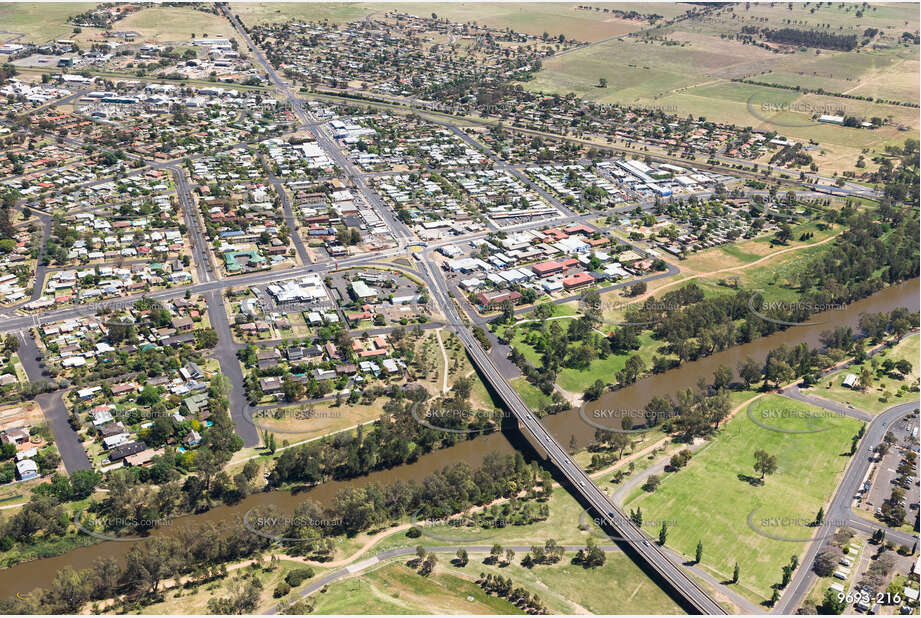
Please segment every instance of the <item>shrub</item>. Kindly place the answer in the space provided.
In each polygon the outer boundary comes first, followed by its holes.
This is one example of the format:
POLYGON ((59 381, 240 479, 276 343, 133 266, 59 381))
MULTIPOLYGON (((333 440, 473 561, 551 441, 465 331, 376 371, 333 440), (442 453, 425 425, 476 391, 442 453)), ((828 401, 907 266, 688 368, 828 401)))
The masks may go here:
POLYGON ((313 577, 314 573, 313 569, 309 567, 294 569, 287 574, 285 578, 285 582, 292 587, 297 587, 304 581, 313 577))

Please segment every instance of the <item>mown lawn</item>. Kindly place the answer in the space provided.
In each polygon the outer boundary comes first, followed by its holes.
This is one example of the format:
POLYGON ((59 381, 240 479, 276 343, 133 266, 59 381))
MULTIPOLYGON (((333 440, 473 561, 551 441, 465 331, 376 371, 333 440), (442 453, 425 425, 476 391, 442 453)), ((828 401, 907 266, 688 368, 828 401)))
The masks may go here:
POLYGON ((851 418, 831 416, 821 409, 771 394, 760 399, 729 421, 712 444, 696 455, 685 469, 664 479, 656 492, 639 495, 626 508, 642 508, 646 526, 650 534, 657 535, 663 519, 671 522, 667 545, 692 558, 699 540, 704 546, 702 566, 724 580, 730 580, 735 562, 741 566, 740 582, 736 587, 739 593, 758 603, 770 597, 772 584, 779 582, 783 566, 806 549, 806 543, 799 540, 811 537, 814 530, 807 525, 831 496, 847 463, 851 439, 862 423, 851 418), (777 470, 760 485, 750 482, 760 475, 753 470, 754 452, 761 448, 777 458, 777 470), (810 430, 814 433, 787 433, 759 426, 749 418, 749 411, 759 422, 784 430, 810 430), (754 528, 787 540, 776 540, 758 533, 748 524, 750 514, 754 528))

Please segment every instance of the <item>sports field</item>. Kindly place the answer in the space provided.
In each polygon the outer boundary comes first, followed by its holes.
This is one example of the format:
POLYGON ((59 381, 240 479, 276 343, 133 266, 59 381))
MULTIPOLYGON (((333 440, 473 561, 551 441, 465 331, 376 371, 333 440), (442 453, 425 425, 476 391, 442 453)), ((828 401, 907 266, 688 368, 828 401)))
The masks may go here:
MULTIPOLYGON (((758 603, 770 597, 771 585, 780 581, 781 567, 806 549, 806 539, 812 536, 814 529, 805 524, 813 520, 820 506, 827 503, 847 463, 851 437, 857 432, 860 422, 847 417, 829 416, 824 410, 770 394, 756 401, 751 408, 752 417, 773 428, 760 427, 744 412, 738 413, 722 430, 717 438, 693 458, 685 469, 665 477, 657 491, 641 495, 628 504, 628 508, 642 508, 645 522, 672 520, 666 545, 692 558, 699 540, 704 544, 702 566, 722 580, 730 580, 737 561, 741 568, 740 583, 734 586, 740 594, 758 603), (761 448, 776 457, 777 470, 760 485, 753 484, 760 475, 753 470, 754 452, 761 448), (809 431, 814 433, 788 433, 778 430, 809 431)), ((643 524, 655 536, 661 526, 643 524)))

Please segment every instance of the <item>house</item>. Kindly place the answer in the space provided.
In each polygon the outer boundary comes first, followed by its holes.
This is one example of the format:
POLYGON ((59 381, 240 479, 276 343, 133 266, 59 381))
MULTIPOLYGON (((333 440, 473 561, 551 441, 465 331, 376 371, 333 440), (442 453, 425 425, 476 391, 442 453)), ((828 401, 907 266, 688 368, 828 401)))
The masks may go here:
POLYGON ((103 389, 99 386, 94 386, 78 390, 77 393, 78 397, 82 400, 90 399, 97 393, 103 389))
POLYGON ((270 349, 257 352, 257 364, 260 369, 265 369, 277 365, 281 355, 276 348, 270 348, 270 349))
POLYGON ((186 366, 180 369, 180 373, 185 380, 201 380, 204 376, 203 372, 197 364, 193 362, 189 362, 186 366))
POLYGON ((23 481, 39 477, 39 471, 37 463, 30 459, 25 459, 16 463, 16 468, 17 476, 23 481))
POLYGON ((319 368, 314 371, 314 375, 315 379, 319 381, 324 380, 328 380, 335 379, 337 375, 336 371, 328 369, 319 369, 319 368))
POLYGON ((146 444, 142 441, 132 442, 118 446, 109 453, 109 461, 114 462, 119 461, 129 456, 134 455, 143 451, 147 448, 146 444))
POLYGON ((281 392, 282 388, 282 378, 277 376, 268 377, 260 378, 259 381, 260 387, 264 393, 271 394, 281 392))
POLYGON ((130 434, 126 432, 115 434, 104 438, 103 441, 104 448, 108 450, 126 443, 130 440, 130 434))
POLYGON ((346 363, 336 366, 335 371, 336 375, 354 375, 357 371, 357 365, 350 363, 346 363))
POLYGON ((163 449, 147 449, 135 454, 126 456, 123 463, 127 466, 140 466, 146 464, 151 461, 154 457, 163 453, 163 449))
POLYGON ((113 416, 108 407, 98 410, 93 413, 93 425, 97 427, 113 421, 113 416))
POLYGON ((118 396, 134 391, 137 387, 136 383, 131 382, 126 383, 116 384, 111 386, 111 391, 114 396, 118 396))
POLYGON ((175 328, 177 332, 187 332, 192 330, 194 323, 192 319, 188 317, 183 317, 172 320, 172 324, 173 328, 175 328))
POLYGON ((17 462, 27 459, 31 459, 38 455, 38 447, 32 447, 16 453, 15 458, 17 462))
POLYGON ((842 383, 842 386, 849 388, 853 388, 856 384, 857 380, 857 376, 854 374, 847 374, 842 383))
POLYGON ((127 432, 126 428, 121 422, 107 423, 98 429, 99 433, 104 439, 115 435, 127 432))
POLYGON ((191 447, 199 445, 201 442, 201 435, 196 431, 192 429, 185 437, 183 441, 187 446, 191 447))
POLYGON ((2 441, 6 443, 17 445, 27 443, 31 437, 28 428, 20 427, 19 428, 9 429, 2 434, 2 441))
POLYGON ((183 403, 192 416, 197 416, 203 410, 207 410, 208 406, 208 395, 205 393, 200 393, 198 394, 192 395, 183 399, 183 403))

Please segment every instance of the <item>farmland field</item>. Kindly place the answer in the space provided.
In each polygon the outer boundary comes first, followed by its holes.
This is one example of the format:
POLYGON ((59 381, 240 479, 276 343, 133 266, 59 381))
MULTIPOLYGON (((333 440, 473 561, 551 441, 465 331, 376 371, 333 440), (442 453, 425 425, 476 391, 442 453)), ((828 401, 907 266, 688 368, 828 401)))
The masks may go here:
MULTIPOLYGON (((388 3, 386 8, 379 4, 359 3, 352 4, 334 3, 253 3, 233 4, 233 9, 248 24, 264 21, 275 22, 293 18, 309 20, 327 20, 339 23, 360 19, 370 13, 381 13, 389 9, 401 11, 416 15, 427 16, 433 13, 456 22, 475 22, 501 28, 505 27, 537 35, 546 32, 555 36, 562 33, 568 38, 591 42, 635 31, 649 25, 646 21, 619 19, 609 14, 580 10, 574 4, 558 3, 524 4, 518 3, 503 3, 487 4, 459 2, 455 3, 388 3)), ((658 5, 651 11, 638 4, 617 4, 619 10, 635 9, 639 12, 654 12, 666 17, 685 11, 680 5, 658 5)), ((593 6, 606 7, 603 2, 593 6)))

